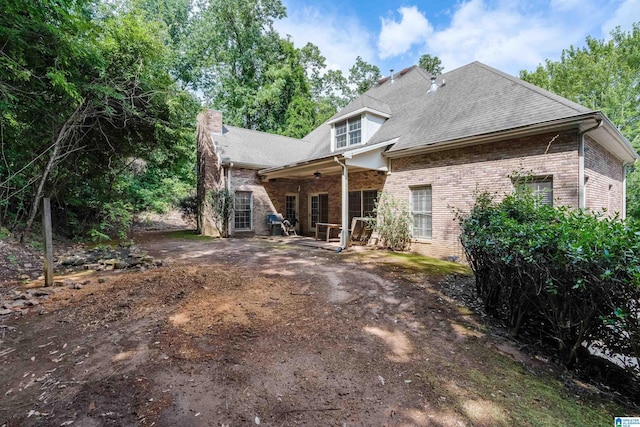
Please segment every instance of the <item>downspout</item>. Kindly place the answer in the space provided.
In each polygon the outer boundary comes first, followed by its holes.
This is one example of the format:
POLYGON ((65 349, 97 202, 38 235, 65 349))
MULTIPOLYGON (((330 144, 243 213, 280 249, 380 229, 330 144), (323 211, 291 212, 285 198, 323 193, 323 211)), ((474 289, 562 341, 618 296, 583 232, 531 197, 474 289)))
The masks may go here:
POLYGON ((626 183, 627 177, 626 179, 628 165, 625 163, 623 166, 623 178, 622 187, 623 191, 622 200, 622 207, 621 211, 622 219, 626 219, 626 183))
MULTIPOLYGON (((230 162, 227 168, 227 175, 225 185, 226 189, 230 194, 231 192, 231 168, 234 166, 233 162, 230 162)), ((227 233, 228 231, 228 236, 231 237, 232 229, 232 224, 230 219, 229 218, 228 224, 228 228, 227 233)))
POLYGON ((348 219, 349 221, 348 198, 348 168, 346 164, 339 161, 338 157, 334 157, 334 161, 339 164, 342 168, 342 208, 341 221, 342 227, 341 238, 341 242, 339 250, 343 250, 348 247, 349 231, 349 226, 348 219))
POLYGON ((579 191, 578 195, 579 199, 579 209, 586 209, 586 199, 585 176, 585 166, 584 162, 585 146, 585 136, 588 132, 592 131, 601 127, 603 123, 603 119, 596 119, 597 123, 596 125, 583 131, 578 133, 579 137, 579 171, 578 169, 579 177, 579 188, 578 186, 579 191))

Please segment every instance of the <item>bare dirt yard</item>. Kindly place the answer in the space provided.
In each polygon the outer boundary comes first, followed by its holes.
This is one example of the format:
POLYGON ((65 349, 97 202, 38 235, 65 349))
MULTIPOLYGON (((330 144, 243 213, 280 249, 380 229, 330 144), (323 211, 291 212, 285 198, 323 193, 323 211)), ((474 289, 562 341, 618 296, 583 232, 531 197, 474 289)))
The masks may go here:
MULTIPOLYGON (((345 251, 341 253, 300 245, 296 238, 209 240, 170 230, 138 234, 135 243, 164 265, 142 271, 81 271, 66 278, 85 285, 59 287, 23 314, 0 317, 0 425, 13 426, 248 426, 255 425, 278 426, 612 426, 614 415, 631 415, 628 407, 619 406, 599 390, 571 378, 546 359, 527 356, 459 301, 446 296, 445 290, 469 279, 461 265, 378 251, 345 251)), ((3 293, 42 285, 34 279, 27 284, 4 281, 3 293)))

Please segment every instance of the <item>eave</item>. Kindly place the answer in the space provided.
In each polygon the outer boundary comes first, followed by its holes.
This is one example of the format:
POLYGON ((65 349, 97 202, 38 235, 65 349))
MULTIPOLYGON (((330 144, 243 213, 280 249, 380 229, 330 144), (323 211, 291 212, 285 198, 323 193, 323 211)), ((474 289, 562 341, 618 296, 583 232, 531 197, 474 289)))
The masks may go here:
POLYGON ((608 119, 600 111, 587 113, 560 119, 514 128, 449 140, 436 141, 431 143, 405 149, 388 151, 383 156, 392 159, 450 149, 461 148, 473 145, 487 143, 495 141, 529 136, 541 133, 574 129, 578 131, 583 131, 603 120, 604 124, 599 132, 606 132, 609 138, 605 139, 601 138, 594 132, 598 143, 602 140, 609 141, 613 140, 613 144, 609 143, 604 146, 626 164, 633 163, 639 156, 628 141, 608 119))

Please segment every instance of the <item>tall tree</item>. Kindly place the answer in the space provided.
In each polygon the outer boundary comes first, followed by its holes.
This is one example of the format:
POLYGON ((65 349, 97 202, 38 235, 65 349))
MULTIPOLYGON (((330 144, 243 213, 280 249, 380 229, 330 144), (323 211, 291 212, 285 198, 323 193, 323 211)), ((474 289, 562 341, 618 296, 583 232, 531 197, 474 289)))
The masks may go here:
POLYGON ((419 59, 418 66, 426 71, 432 75, 437 75, 441 74, 444 69, 442 66, 441 60, 436 56, 432 56, 429 54, 423 54, 419 59))
POLYGON ((0 125, 3 131, 1 143, 4 162, 0 166, 2 205, 8 207, 0 217, 0 221, 25 222, 23 237, 27 237, 42 198, 46 194, 54 197, 59 205, 68 208, 69 219, 77 223, 79 218, 99 217, 106 206, 126 206, 126 201, 113 202, 121 185, 121 177, 135 159, 149 157, 159 144, 170 141, 159 137, 163 128, 171 127, 171 106, 184 101, 167 71, 166 34, 161 26, 147 20, 127 2, 100 5, 74 0, 41 1, 11 0, 7 14, 0 17, 1 59, 4 65, 0 70, 0 125))
MULTIPOLYGON (((640 23, 635 23, 630 31, 626 32, 618 28, 612 31, 610 40, 600 40, 588 37, 584 48, 570 47, 564 50, 559 61, 547 61, 533 72, 521 71, 520 78, 593 109, 603 111, 627 138, 638 152, 640 148, 640 71, 640 23)), ((628 175, 627 186, 627 212, 630 217, 640 219, 640 168, 636 166, 628 175)))
POLYGON ((350 68, 348 82, 353 86, 355 93, 353 97, 364 93, 380 80, 381 74, 379 67, 368 63, 359 56, 356 59, 355 64, 350 68))

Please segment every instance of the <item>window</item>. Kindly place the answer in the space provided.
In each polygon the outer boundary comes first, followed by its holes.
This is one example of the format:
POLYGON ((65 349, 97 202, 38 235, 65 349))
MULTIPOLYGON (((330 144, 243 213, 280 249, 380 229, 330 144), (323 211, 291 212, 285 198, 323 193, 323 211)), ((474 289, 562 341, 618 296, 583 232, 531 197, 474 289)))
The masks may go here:
POLYGON ((352 145, 357 144, 361 142, 361 121, 359 118, 358 120, 352 121, 349 122, 349 145, 352 145))
POLYGON ((361 143, 361 120, 358 116, 358 118, 351 119, 341 122, 335 124, 335 145, 336 149, 342 148, 361 143))
POLYGON ((252 226, 252 193, 244 191, 236 191, 234 199, 234 228, 237 230, 251 230, 252 226))
POLYGON ((411 211, 413 218, 412 234, 414 238, 431 239, 432 237, 432 190, 430 186, 426 187, 411 188, 411 211))
POLYGON ((335 130, 336 148, 342 148, 346 147, 347 139, 347 123, 345 122, 341 122, 343 123, 335 125, 335 130))
POLYGON ((514 188, 523 185, 531 189, 534 195, 540 198, 540 203, 544 205, 553 206, 553 180, 551 176, 544 176, 546 177, 519 178, 514 181, 514 188))
POLYGON ((362 191, 355 191, 349 192, 349 223, 350 225, 353 217, 362 217, 373 216, 373 212, 377 198, 378 190, 364 190, 362 191))
POLYGON ((553 181, 551 177, 546 178, 535 178, 532 180, 526 182, 526 185, 530 187, 533 191, 536 196, 540 197, 540 202, 545 205, 553 206, 553 181))

